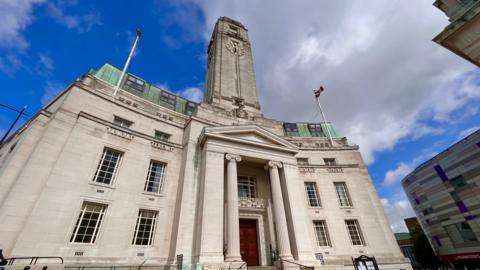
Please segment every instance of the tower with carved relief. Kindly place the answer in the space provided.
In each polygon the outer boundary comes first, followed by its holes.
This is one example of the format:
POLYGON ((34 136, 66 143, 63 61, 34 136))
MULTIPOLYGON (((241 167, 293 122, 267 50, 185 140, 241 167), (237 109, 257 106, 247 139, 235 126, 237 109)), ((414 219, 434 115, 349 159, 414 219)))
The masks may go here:
POLYGON ((248 31, 241 23, 226 17, 221 17, 216 23, 208 48, 208 59, 204 101, 213 105, 232 112, 240 117, 248 117, 248 115, 256 115, 260 114, 260 106, 257 93, 255 76, 254 72, 251 46, 248 37, 248 31))

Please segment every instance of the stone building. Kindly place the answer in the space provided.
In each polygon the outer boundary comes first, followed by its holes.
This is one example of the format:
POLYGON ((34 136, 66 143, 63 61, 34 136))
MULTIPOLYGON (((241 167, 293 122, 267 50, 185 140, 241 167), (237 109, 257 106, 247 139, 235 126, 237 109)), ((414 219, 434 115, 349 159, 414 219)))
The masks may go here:
POLYGON ((208 49, 208 62, 204 102, 196 104, 157 87, 132 74, 125 76, 117 95, 112 96, 121 71, 107 64, 75 81, 17 131, 0 149, 0 245, 6 256, 62 256, 68 265, 176 265, 178 255, 182 255, 182 268, 213 269, 237 267, 244 261, 250 266, 271 266, 281 259, 318 267, 322 265, 330 269, 352 269, 352 257, 363 255, 374 256, 382 269, 410 269, 408 261, 400 252, 357 146, 338 136, 330 124, 288 123, 263 117, 258 99, 251 50, 246 28, 240 23, 222 16, 216 24, 208 49), (325 135, 328 128, 333 137, 332 144, 325 135))
POLYGON ((447 25, 444 30, 435 37, 433 41, 446 48, 465 59, 478 66, 480 66, 480 41, 479 43, 480 34, 479 30, 480 26, 480 0, 435 0, 434 5, 445 13, 449 19, 450 24, 447 25))
MULTIPOLYGON (((441 262, 447 263, 455 269, 477 269, 480 265, 480 226, 478 218, 480 214, 480 130, 478 130, 419 166, 402 180, 402 185, 417 216, 421 227, 427 236, 432 247, 441 262)), ((406 226, 411 227, 415 226, 413 220, 406 226)))

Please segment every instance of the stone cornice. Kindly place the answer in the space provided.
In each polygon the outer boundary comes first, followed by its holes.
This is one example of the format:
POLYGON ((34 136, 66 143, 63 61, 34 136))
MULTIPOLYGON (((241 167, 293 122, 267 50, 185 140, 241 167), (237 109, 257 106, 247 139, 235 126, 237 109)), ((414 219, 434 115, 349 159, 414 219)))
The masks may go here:
POLYGON ((131 140, 134 136, 142 138, 147 140, 151 142, 152 147, 165 150, 172 151, 174 148, 183 149, 183 146, 175 143, 163 141, 159 140, 152 136, 133 130, 121 127, 114 124, 106 120, 97 117, 85 112, 81 111, 78 116, 79 119, 81 117, 87 119, 107 127, 107 132, 123 138, 131 140))

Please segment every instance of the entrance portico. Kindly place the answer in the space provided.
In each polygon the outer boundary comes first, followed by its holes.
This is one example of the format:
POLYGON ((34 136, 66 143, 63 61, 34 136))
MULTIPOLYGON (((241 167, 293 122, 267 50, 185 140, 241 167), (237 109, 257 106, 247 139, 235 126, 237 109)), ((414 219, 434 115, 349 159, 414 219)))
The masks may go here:
MULTIPOLYGON (((267 255, 266 248, 271 246, 279 255, 283 259, 306 261, 314 261, 306 230, 304 219, 294 219, 289 209, 298 209, 296 215, 305 216, 302 197, 298 191, 302 186, 299 179, 295 156, 298 151, 296 146, 268 131, 257 126, 243 126, 213 127, 205 128, 200 138, 200 144, 202 148, 202 161, 203 175, 201 179, 201 194, 198 220, 200 225, 200 232, 198 242, 198 263, 203 264, 217 264, 227 262, 242 262, 241 245, 245 249, 245 239, 240 239, 240 219, 242 219, 242 235, 249 235, 249 241, 257 241, 252 247, 257 249, 258 265, 267 265, 270 260, 270 249, 267 255), (245 198, 240 198, 241 204, 239 202, 239 192, 238 188, 239 166, 241 166, 240 174, 248 174, 251 168, 264 178, 259 184, 267 185, 268 194, 261 198, 250 198, 251 203, 261 199, 264 207, 245 207, 245 198), (245 215, 255 217, 253 223, 243 219, 245 215), (259 228, 258 216, 264 228, 259 228), (271 235, 263 235, 267 230, 271 235), (259 168, 263 167, 265 171, 260 172, 259 168), (247 214, 255 210, 256 214, 247 214), (284 187, 293 189, 286 191, 284 187), (295 247, 293 251, 291 243, 295 247)), ((254 259, 249 259, 251 265, 254 259)))

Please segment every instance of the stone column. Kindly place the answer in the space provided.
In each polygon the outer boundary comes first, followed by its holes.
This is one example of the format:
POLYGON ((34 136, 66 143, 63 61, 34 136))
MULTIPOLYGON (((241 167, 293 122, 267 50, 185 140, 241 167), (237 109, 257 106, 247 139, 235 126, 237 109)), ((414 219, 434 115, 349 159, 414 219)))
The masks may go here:
POLYGON ((225 261, 241 261, 240 249, 239 228, 239 220, 238 197, 237 163, 241 161, 241 157, 237 155, 230 154, 226 154, 225 158, 226 158, 228 162, 227 167, 227 184, 226 182, 227 190, 227 251, 225 257, 225 261))
POLYGON ((281 162, 269 161, 264 168, 269 170, 271 188, 274 212, 274 216, 277 235, 277 244, 279 255, 282 259, 292 259, 291 249, 289 239, 288 231, 282 194, 279 173, 278 169, 283 167, 282 166, 281 162))

